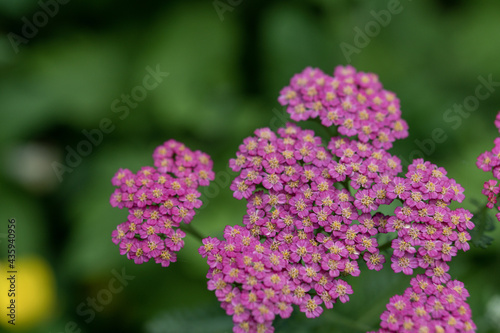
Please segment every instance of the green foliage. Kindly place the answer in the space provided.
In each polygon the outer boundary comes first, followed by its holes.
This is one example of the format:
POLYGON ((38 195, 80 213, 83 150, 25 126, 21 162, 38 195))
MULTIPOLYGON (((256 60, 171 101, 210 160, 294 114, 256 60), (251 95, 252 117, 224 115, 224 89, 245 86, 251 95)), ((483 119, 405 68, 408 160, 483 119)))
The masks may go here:
POLYGON ((217 307, 211 306, 205 307, 198 307, 174 310, 166 312, 155 317, 146 324, 146 333, 168 333, 172 332, 181 333, 215 333, 227 331, 231 331, 233 324, 231 318, 225 315, 225 313, 217 310, 217 307))
MULTIPOLYGON (((144 4, 107 1, 67 2, 16 54, 6 34, 22 34, 23 16, 30 20, 41 9, 37 1, 0 1, 0 152, 0 198, 4 223, 10 216, 18 220, 19 255, 38 253, 48 258, 57 279, 57 312, 30 332, 62 332, 69 321, 75 321, 83 332, 196 332, 229 332, 232 324, 206 287, 206 265, 197 253, 198 241, 190 237, 177 263, 166 269, 149 264, 135 265, 119 254, 118 249, 111 241, 110 232, 126 218, 125 212, 109 207, 108 201, 113 189, 109 181, 118 168, 127 167, 134 171, 152 163, 151 152, 170 137, 212 155, 215 173, 226 176, 213 183, 203 197, 208 204, 197 213, 192 225, 206 235, 220 236, 225 225, 241 223, 246 205, 232 197, 227 180, 235 175, 226 168, 242 140, 258 127, 275 126, 273 109, 282 110, 275 98, 293 75, 308 66, 319 67, 327 72, 346 61, 339 46, 342 42, 354 44, 355 27, 363 28, 373 17, 371 12, 386 9, 388 1, 315 0, 309 1, 243 1, 225 14, 222 22, 210 1, 150 1, 144 4), (88 324, 75 312, 78 305, 107 285, 111 270, 125 268, 136 278, 88 324), (59 182, 53 172, 37 174, 37 170, 51 170, 53 160, 66 164, 67 147, 75 149, 85 138, 81 131, 96 129, 105 117, 116 127, 59 182), (113 102, 142 83, 147 67, 157 66, 170 74, 123 118, 111 108, 113 102), (48 161, 16 158, 31 143, 46 147, 48 161), (38 174, 44 181, 34 182, 38 174)), ((360 70, 377 73, 385 88, 395 92, 401 100, 403 116, 410 125, 410 138, 396 143, 392 153, 408 161, 413 152, 442 167, 466 189, 464 207, 474 212, 477 207, 468 198, 482 199, 481 188, 488 175, 475 167, 475 158, 490 147, 498 134, 492 122, 500 106, 500 92, 496 90, 463 118, 457 129, 443 117, 447 110, 474 93, 480 75, 500 82, 500 50, 494 38, 500 33, 499 1, 401 1, 403 8, 359 53, 352 56, 352 65, 360 70), (440 127, 447 136, 445 141, 427 145, 428 154, 420 146, 440 127)), ((406 278, 391 273, 388 267, 376 274, 365 269, 357 280, 352 280, 354 292, 350 303, 338 304, 315 321, 294 315, 291 319, 276 322, 277 332, 359 332, 375 326, 390 296, 405 289, 406 278), (363 327, 349 327, 349 321, 359 321, 363 327)), ((500 272, 500 231, 490 211, 476 214, 472 249, 454 259, 451 276, 464 281, 471 294, 471 307, 480 332, 497 332, 499 328, 488 317, 492 310, 487 305, 500 290, 495 278, 500 272)))
POLYGON ((473 202, 477 207, 477 211, 471 220, 473 221, 475 225, 474 229, 470 231, 471 236, 471 240, 474 245, 485 249, 493 243, 494 238, 486 233, 494 232, 497 221, 496 217, 492 216, 492 212, 484 205, 479 204, 475 199, 473 202))

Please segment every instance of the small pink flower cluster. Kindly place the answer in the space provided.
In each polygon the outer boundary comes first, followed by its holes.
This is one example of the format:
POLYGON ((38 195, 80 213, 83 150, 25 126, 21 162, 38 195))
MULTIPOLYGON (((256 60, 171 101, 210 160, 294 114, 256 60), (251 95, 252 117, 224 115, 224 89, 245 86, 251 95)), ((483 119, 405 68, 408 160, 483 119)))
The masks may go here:
MULTIPOLYGON (((356 263, 342 258, 348 258, 347 251, 342 243, 328 240, 331 249, 337 248, 338 253, 324 254, 323 244, 310 239, 290 235, 290 240, 282 242, 268 237, 264 242, 253 236, 247 228, 239 226, 232 227, 227 226, 224 233, 225 241, 210 237, 203 240, 203 245, 198 252, 206 258, 210 267, 207 277, 209 290, 214 290, 217 297, 228 314, 233 316, 234 332, 238 333, 249 332, 273 332, 272 323, 276 316, 288 318, 293 310, 292 305, 296 305, 309 318, 318 317, 323 311, 322 304, 331 309, 336 301, 347 302, 353 290, 343 279, 334 279, 350 265, 359 273, 356 263)), ((327 238, 322 234, 323 241, 327 238)))
POLYGON ((472 332, 476 330, 476 326, 472 320, 470 307, 466 302, 469 294, 463 283, 456 280, 447 282, 446 284, 435 284, 430 279, 423 275, 419 275, 411 280, 411 287, 405 290, 404 295, 397 295, 391 298, 386 310, 381 316, 381 329, 376 332, 381 333, 398 332, 402 333, 423 332, 445 332, 449 333, 468 332, 472 332))
POLYGON ((468 243, 470 236, 466 229, 471 229, 475 226, 470 220, 473 214, 462 208, 451 210, 448 206, 453 201, 461 202, 464 198, 463 189, 455 180, 446 177, 446 171, 429 162, 425 162, 421 159, 416 159, 409 167, 405 178, 398 177, 394 178, 388 188, 388 197, 401 199, 403 206, 395 208, 395 216, 390 217, 387 224, 387 232, 398 232, 398 237, 392 241, 393 254, 391 266, 395 272, 402 272, 408 275, 412 275, 414 269, 420 266, 426 270, 426 275, 433 279, 433 283, 445 283, 451 278, 447 272, 450 268, 446 263, 457 254, 457 250, 467 251, 470 247, 468 243))
POLYGON ((202 195, 197 191, 198 186, 207 186, 214 177, 212 169, 212 161, 208 155, 199 151, 194 152, 175 140, 170 140, 155 149, 153 156, 155 168, 151 167, 143 167, 136 175, 127 169, 120 169, 112 179, 112 184, 117 187, 111 197, 110 202, 113 207, 127 208, 129 212, 127 221, 118 225, 112 233, 112 239, 115 244, 119 245, 121 254, 139 264, 153 259, 164 267, 176 261, 176 253, 183 247, 185 234, 180 228, 180 223, 190 223, 195 214, 194 209, 201 207, 202 203, 198 198, 202 195))
POLYGON ((206 257, 210 267, 209 276, 209 289, 216 290, 216 294, 228 314, 232 315, 236 331, 254 332, 258 325, 272 332, 272 321, 277 314, 284 318, 289 317, 293 303, 310 318, 318 316, 323 312, 321 305, 331 309, 336 301, 347 302, 353 289, 339 277, 360 274, 358 260, 363 258, 370 269, 380 270, 385 259, 379 252, 375 235, 384 232, 388 217, 378 213, 372 216, 371 212, 381 205, 393 202, 386 196, 388 184, 401 169, 400 161, 382 149, 377 149, 370 144, 338 138, 332 139, 327 149, 321 146, 321 139, 310 130, 302 130, 291 123, 284 128, 278 129, 277 134, 266 128, 255 130, 256 136, 247 138, 237 154, 237 158, 230 161, 232 169, 240 172, 230 187, 237 199, 247 198, 247 213, 242 220, 246 227, 227 227, 224 242, 208 237, 199 253, 206 257), (358 191, 354 197, 344 184, 348 180, 358 191), (250 292, 252 303, 240 302, 240 297, 247 299, 250 292), (233 308, 238 304, 238 314, 233 308))
MULTIPOLYGON (((291 304, 296 304, 305 312, 308 317, 316 317, 322 312, 321 303, 318 296, 311 297, 309 293, 311 286, 301 281, 303 275, 307 276, 307 268, 303 267, 299 270, 296 266, 290 266, 283 252, 283 247, 269 240, 262 243, 245 228, 240 226, 231 227, 227 226, 224 233, 225 241, 220 241, 215 238, 207 238, 203 240, 203 245, 200 249, 200 254, 207 259, 210 268, 207 276, 209 290, 215 290, 215 294, 228 315, 232 315, 236 333, 251 332, 267 332, 272 331, 272 322, 278 314, 283 318, 288 318, 293 310, 291 304)), ((324 290, 324 297, 331 304, 339 297, 348 298, 347 294, 351 292, 350 288, 343 290, 344 283, 339 287, 330 285, 323 276, 321 282, 315 283, 318 289, 324 290), (342 294, 334 294, 337 288, 342 294)), ((316 278, 316 267, 310 266, 309 282, 316 278)), ((298 246, 307 246, 311 250, 309 242, 300 242, 298 246)))
POLYGON ((320 70, 308 67, 301 73, 294 75, 290 82, 290 85, 282 89, 278 101, 283 105, 287 105, 287 111, 291 116, 292 120, 299 121, 319 117, 323 125, 329 127, 333 125, 337 126, 340 134, 348 136, 358 136, 358 140, 362 142, 372 141, 375 147, 387 149, 391 148, 394 140, 408 137, 408 125, 401 117, 400 104, 399 100, 394 93, 384 90, 376 75, 372 73, 357 72, 352 66, 339 66, 335 69, 333 77, 324 73, 320 70))
MULTIPOLYGON (((487 207, 491 209, 497 205, 497 208, 500 210, 500 205, 497 204, 498 198, 500 191, 500 186, 497 180, 500 180, 500 137, 497 137, 494 141, 494 148, 490 151, 486 151, 478 156, 476 164, 478 168, 486 172, 492 171, 493 177, 497 179, 496 181, 492 179, 485 182, 482 193, 488 198, 487 207)), ((495 120, 495 125, 500 132, 500 111, 495 120)), ((500 213, 497 213, 496 216, 500 222, 500 213)))

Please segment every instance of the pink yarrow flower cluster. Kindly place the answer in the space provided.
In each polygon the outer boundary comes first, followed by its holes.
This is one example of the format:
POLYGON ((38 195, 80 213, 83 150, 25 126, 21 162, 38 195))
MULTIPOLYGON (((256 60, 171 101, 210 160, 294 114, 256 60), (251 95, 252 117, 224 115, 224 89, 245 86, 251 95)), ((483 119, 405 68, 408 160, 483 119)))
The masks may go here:
POLYGON ((209 291, 213 289, 225 312, 233 317, 234 327, 233 331, 237 333, 250 332, 273 332, 272 323, 276 316, 289 318, 295 305, 310 318, 318 317, 323 311, 322 304, 327 308, 332 308, 337 301, 347 302, 353 292, 351 286, 341 279, 332 279, 342 274, 350 264, 353 270, 359 271, 354 276, 360 273, 357 265, 343 258, 347 258, 347 251, 340 241, 330 245, 339 248, 339 254, 321 254, 321 244, 311 239, 292 236, 290 240, 282 243, 275 239, 269 238, 262 242, 245 227, 239 226, 232 227, 227 226, 224 233, 225 240, 221 241, 215 238, 207 238, 203 240, 204 245, 200 249, 200 254, 207 259, 210 268, 207 275, 209 291))
MULTIPOLYGON (((478 156, 476 164, 478 168, 486 172, 492 172, 494 179, 489 180, 485 182, 482 192, 488 199, 487 203, 487 207, 491 209, 495 207, 500 211, 500 206, 498 203, 498 198, 500 191, 500 186, 497 181, 500 180, 500 137, 496 137, 494 141, 494 148, 490 151, 486 151, 478 156)), ((500 111, 495 120, 495 125, 500 132, 500 111)), ((496 217, 500 222, 500 213, 496 213, 496 217)))
POLYGON ((267 128, 257 129, 254 136, 244 139, 229 167, 238 174, 230 186, 235 198, 247 201, 247 211, 243 218, 244 226, 226 227, 223 241, 211 237, 204 239, 199 251, 210 267, 207 275, 209 289, 214 291, 223 308, 233 317, 234 332, 273 332, 272 322, 276 317, 289 318, 294 305, 309 318, 315 318, 338 301, 347 302, 353 290, 343 277, 360 275, 359 261, 364 260, 370 270, 380 270, 385 262, 377 240, 378 233, 396 233, 396 238, 392 242, 392 269, 412 276, 415 267, 425 268, 425 278, 437 285, 450 282, 447 263, 461 250, 468 251, 469 230, 473 228, 470 211, 460 208, 452 211, 448 206, 454 201, 464 200, 463 188, 452 179, 447 178, 445 170, 422 160, 415 160, 404 177, 397 176, 402 172, 401 161, 387 151, 395 140, 407 136, 407 125, 400 117, 399 101, 393 93, 383 90, 375 74, 357 73, 351 66, 336 68, 334 78, 310 67, 292 79, 290 85, 282 90, 279 100, 296 121, 319 117, 324 126, 337 126, 341 136, 333 137, 327 145, 311 130, 304 130, 290 123, 274 132, 267 128), (395 199, 402 203, 391 217, 378 212, 380 205, 390 205, 395 199))
POLYGON ((449 333, 472 332, 476 331, 476 326, 472 320, 471 311, 469 306, 466 302, 469 294, 463 283, 457 280, 449 281, 445 284, 437 283, 433 283, 431 279, 423 275, 419 275, 411 280, 411 286, 403 294, 392 297, 386 307, 388 309, 381 316, 381 328, 376 332, 381 333, 397 332, 401 333, 424 332, 445 332, 449 333))
POLYGON ((335 69, 333 77, 315 68, 308 67, 301 73, 294 75, 290 82, 290 85, 283 88, 278 99, 281 105, 287 105, 287 111, 295 121, 300 121, 318 117, 323 125, 329 127, 333 125, 338 126, 339 133, 346 136, 357 136, 360 142, 373 142, 374 147, 387 149, 391 148, 394 140, 408 137, 408 125, 401 117, 400 102, 394 93, 383 89, 377 75, 370 73, 358 72, 351 66, 339 66, 335 69))
POLYGON ((448 207, 452 201, 460 202, 464 199, 463 188, 452 179, 447 178, 445 169, 417 158, 409 167, 405 178, 397 177, 393 179, 388 188, 387 197, 392 198, 397 198, 404 204, 395 209, 395 215, 389 218, 387 225, 387 232, 397 232, 397 237, 392 242, 393 253, 391 258, 393 271, 413 275, 413 269, 420 267, 426 269, 426 275, 431 278, 434 283, 446 283, 451 278, 448 273, 449 267, 447 263, 456 255, 458 250, 466 251, 471 247, 468 243, 471 237, 467 230, 473 229, 474 225, 471 221, 472 213, 462 208, 453 210, 448 207))
POLYGON ((121 254, 132 260, 138 265, 151 259, 165 267, 176 261, 176 254, 184 245, 185 232, 180 229, 181 223, 190 223, 195 214, 195 209, 201 207, 202 203, 198 198, 202 195, 197 191, 198 186, 207 186, 214 177, 212 169, 212 161, 208 155, 199 151, 194 152, 175 140, 170 140, 155 149, 153 156, 155 167, 144 167, 135 174, 127 169, 120 169, 112 179, 112 184, 117 187, 109 200, 113 207, 124 208, 128 210, 129 214, 126 222, 119 224, 112 234, 112 241, 119 246, 121 254))
POLYGON ((245 139, 236 157, 229 162, 233 170, 240 173, 231 185, 235 198, 247 200, 247 211, 243 219, 244 227, 227 227, 224 242, 208 237, 199 252, 206 257, 209 264, 209 289, 214 289, 222 305, 233 318, 236 332, 255 332, 258 327, 272 332, 272 320, 278 315, 284 318, 289 317, 293 303, 309 317, 318 317, 325 307, 331 309, 336 301, 347 302, 353 289, 341 278, 349 275, 358 276, 360 272, 358 261, 363 258, 369 269, 380 270, 385 259, 379 252, 375 235, 384 232, 388 217, 381 214, 370 214, 381 205, 392 202, 386 195, 389 182, 401 169, 400 161, 382 149, 378 149, 370 144, 338 138, 332 140, 326 149, 312 130, 303 130, 291 123, 275 132, 267 128, 255 130, 255 136, 245 139), (346 187, 347 180, 358 191, 354 196, 346 187), (247 298, 251 291, 252 303, 238 301, 240 297, 247 298), (234 312, 233 305, 238 304, 238 313, 234 312))

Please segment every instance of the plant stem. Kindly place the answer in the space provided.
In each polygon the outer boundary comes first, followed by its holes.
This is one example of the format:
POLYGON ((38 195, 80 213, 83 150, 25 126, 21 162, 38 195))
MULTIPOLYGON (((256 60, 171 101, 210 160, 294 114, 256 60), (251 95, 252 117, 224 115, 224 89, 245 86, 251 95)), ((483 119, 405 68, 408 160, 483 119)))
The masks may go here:
POLYGON ((338 136, 339 133, 338 132, 337 127, 335 127, 329 126, 331 127, 322 126, 326 128, 328 132, 331 137, 332 138, 338 136))
POLYGON ((367 325, 363 323, 359 322, 338 314, 334 312, 332 312, 329 316, 330 321, 341 325, 357 331, 369 331, 371 328, 367 325))
MULTIPOLYGON (((338 136, 338 131, 336 126, 329 126, 331 127, 324 126, 319 118, 314 118, 313 121, 317 123, 323 128, 325 129, 326 133, 329 137, 330 138, 338 136)), ((326 141, 328 141, 327 143, 328 145, 329 140, 326 141)))
POLYGON ((205 237, 197 230, 194 228, 189 224, 184 224, 179 228, 185 232, 191 235, 196 238, 201 242, 205 237))
POLYGON ((486 218, 487 220, 488 208, 486 204, 485 205, 478 213, 473 215, 477 218, 474 219, 475 225, 475 226, 472 233, 471 234, 472 239, 471 240, 474 245, 478 246, 482 237, 485 232, 487 223, 486 218))
POLYGON ((344 188, 348 190, 351 195, 354 196, 353 189, 349 184, 349 182, 347 178, 343 181, 339 183, 342 184, 344 188))
POLYGON ((391 239, 389 240, 385 243, 380 246, 379 247, 379 251, 382 251, 387 249, 390 248, 392 243, 393 239, 391 239))

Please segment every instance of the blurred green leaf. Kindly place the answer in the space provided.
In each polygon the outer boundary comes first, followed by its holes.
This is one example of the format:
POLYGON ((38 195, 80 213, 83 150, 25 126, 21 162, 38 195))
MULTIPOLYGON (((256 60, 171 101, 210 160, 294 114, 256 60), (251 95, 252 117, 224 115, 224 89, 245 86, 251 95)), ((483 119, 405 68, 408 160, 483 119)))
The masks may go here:
POLYGON ((169 333, 173 332, 180 333, 213 333, 232 332, 233 323, 229 316, 225 315, 225 313, 215 307, 211 306, 203 307, 199 306, 184 309, 180 309, 172 311, 168 311, 150 320, 146 325, 146 333, 169 333))
POLYGON ((239 94, 239 79, 236 75, 238 65, 236 56, 239 45, 238 36, 239 28, 230 19, 221 24, 215 11, 206 10, 207 6, 199 4, 186 4, 178 6, 171 11, 162 13, 152 27, 152 32, 146 40, 140 63, 159 68, 171 74, 152 92, 153 110, 154 117, 166 128, 170 128, 172 123, 188 128, 193 133, 217 137, 230 127, 238 112, 235 108, 235 102, 239 94), (189 11, 189 15, 181 14, 189 11))

